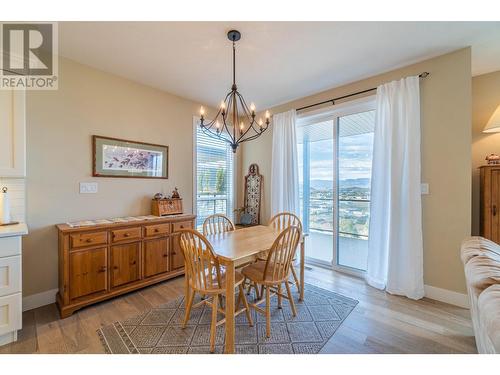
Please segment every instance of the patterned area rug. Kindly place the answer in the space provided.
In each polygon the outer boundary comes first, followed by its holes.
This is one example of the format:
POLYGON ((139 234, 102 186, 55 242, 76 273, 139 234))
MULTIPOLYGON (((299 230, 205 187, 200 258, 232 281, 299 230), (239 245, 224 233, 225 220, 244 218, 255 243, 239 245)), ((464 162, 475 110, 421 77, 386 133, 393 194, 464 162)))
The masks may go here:
MULTIPOLYGON (((254 326, 249 326, 244 312, 236 318, 236 354, 291 354, 296 353, 311 354, 318 353, 327 341, 356 306, 358 301, 306 283, 304 302, 298 302, 298 294, 293 286, 297 310, 297 316, 293 318, 288 300, 283 299, 282 309, 277 309, 277 297, 272 298, 271 338, 266 338, 265 317, 252 310, 254 326)), ((101 328, 97 332, 107 353, 120 354, 144 354, 148 353, 157 354, 164 353, 168 354, 209 353, 209 340, 211 308, 204 305, 192 310, 190 320, 185 329, 181 327, 185 311, 183 297, 179 298, 130 319, 101 328)), ((216 353, 222 353, 224 348, 224 325, 217 327, 216 338, 216 353)), ((248 301, 254 299, 253 294, 248 301)))

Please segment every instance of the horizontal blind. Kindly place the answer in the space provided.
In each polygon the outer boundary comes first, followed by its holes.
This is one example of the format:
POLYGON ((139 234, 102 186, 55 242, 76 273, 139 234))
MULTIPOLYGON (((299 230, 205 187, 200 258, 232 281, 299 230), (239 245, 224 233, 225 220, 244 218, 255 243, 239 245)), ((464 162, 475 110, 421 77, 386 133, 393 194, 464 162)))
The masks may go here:
POLYGON ((205 219, 209 216, 216 213, 221 213, 233 219, 233 173, 234 155, 231 148, 226 142, 212 138, 197 126, 196 131, 196 186, 197 228, 200 229, 205 219))

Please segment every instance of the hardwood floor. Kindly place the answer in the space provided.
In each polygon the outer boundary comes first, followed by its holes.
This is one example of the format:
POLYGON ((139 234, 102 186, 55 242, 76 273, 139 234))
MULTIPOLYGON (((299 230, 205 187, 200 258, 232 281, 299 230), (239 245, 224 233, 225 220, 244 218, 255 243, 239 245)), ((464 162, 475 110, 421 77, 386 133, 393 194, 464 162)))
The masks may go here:
MULTIPOLYGON (((469 311, 450 305, 428 299, 415 301, 402 297, 393 296, 367 286, 362 279, 315 267, 306 271, 306 282, 322 287, 359 300, 359 304, 323 348, 321 353, 476 353, 475 345, 469 311)), ((183 276, 160 284, 80 310, 68 318, 61 320, 54 304, 23 313, 23 328, 16 343, 0 347, 0 353, 104 353, 96 332, 99 327, 133 316, 183 294, 184 288, 183 276)))

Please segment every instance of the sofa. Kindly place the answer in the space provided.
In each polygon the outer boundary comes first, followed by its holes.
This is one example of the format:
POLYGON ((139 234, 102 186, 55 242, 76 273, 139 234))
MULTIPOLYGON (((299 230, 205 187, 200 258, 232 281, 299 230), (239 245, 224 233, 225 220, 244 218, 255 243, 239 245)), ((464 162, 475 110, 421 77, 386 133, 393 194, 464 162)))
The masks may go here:
POLYGON ((467 286, 471 309, 471 315, 478 353, 489 354, 496 354, 500 353, 500 245, 481 237, 471 237, 464 240, 461 247, 461 257, 464 267, 467 286))

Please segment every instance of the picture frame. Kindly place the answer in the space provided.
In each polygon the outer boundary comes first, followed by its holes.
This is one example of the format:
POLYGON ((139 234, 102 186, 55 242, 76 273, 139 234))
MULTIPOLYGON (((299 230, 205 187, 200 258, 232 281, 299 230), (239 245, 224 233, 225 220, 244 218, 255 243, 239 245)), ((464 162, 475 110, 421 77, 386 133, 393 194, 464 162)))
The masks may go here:
POLYGON ((95 177, 138 178, 161 179, 168 179, 169 146, 156 144, 102 136, 94 135, 92 137, 93 161, 93 170, 92 175, 95 177))

